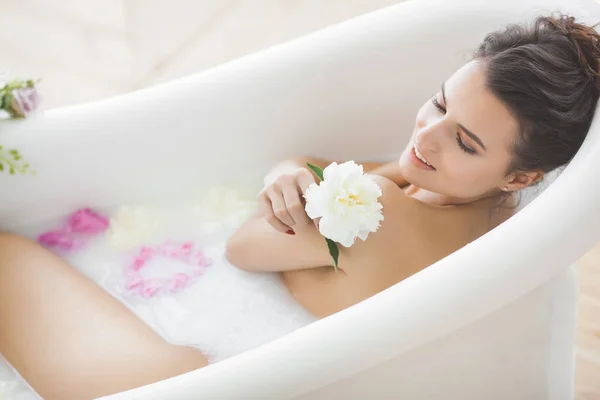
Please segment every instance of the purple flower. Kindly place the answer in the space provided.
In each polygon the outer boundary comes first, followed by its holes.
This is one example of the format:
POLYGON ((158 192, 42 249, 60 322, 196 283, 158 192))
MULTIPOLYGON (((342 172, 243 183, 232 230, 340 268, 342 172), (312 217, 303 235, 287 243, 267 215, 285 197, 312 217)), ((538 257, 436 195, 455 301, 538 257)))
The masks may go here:
POLYGON ((12 100, 10 107, 12 110, 12 114, 19 117, 26 117, 33 112, 38 108, 41 102, 41 97, 35 87, 27 87, 25 88, 13 89, 11 93, 12 95, 12 100))
POLYGON ((13 117, 18 117, 22 118, 26 117, 35 111, 41 105, 41 97, 35 86, 35 82, 31 80, 24 81, 19 79, 15 79, 3 85, 0 89, 0 100, 1 108, 5 110, 13 117))

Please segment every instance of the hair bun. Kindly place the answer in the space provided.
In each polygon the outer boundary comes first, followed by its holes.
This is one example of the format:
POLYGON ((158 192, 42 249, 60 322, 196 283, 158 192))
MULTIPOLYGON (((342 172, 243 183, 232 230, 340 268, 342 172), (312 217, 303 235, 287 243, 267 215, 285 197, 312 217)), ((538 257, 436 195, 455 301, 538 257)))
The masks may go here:
POLYGON ((557 17, 544 17, 539 19, 538 22, 564 34, 573 44, 577 52, 580 64, 585 74, 591 78, 595 83, 596 87, 600 90, 600 34, 594 29, 598 24, 591 26, 587 26, 580 23, 576 22, 574 17, 565 15, 560 15, 557 17))

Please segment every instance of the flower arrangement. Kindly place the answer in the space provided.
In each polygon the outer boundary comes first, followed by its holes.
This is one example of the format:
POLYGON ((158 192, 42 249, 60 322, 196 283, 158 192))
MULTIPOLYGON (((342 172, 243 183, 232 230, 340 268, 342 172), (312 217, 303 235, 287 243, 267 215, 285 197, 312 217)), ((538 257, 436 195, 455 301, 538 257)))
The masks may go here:
MULTIPOLYGON (((5 79, 6 73, 0 79, 0 110, 2 110, 7 114, 9 118, 26 118, 35 112, 39 107, 41 103, 41 97, 35 85, 40 80, 24 79, 17 78, 10 80, 5 79)), ((21 155, 17 149, 10 149, 0 146, 0 172, 7 172, 12 175, 17 173, 24 174, 28 173, 35 174, 31 169, 29 164, 24 162, 21 155)))

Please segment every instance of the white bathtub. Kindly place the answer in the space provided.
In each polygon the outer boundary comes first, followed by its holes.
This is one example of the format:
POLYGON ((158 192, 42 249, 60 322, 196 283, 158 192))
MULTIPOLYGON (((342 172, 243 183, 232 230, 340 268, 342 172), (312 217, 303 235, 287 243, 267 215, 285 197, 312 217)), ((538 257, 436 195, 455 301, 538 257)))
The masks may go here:
MULTIPOLYGON (((489 31, 512 21, 527 21, 538 12, 560 8, 591 22, 600 21, 600 5, 588 0, 536 1, 414 0, 372 13, 187 78, 105 101, 49 111, 34 120, 2 124, 1 142, 19 149, 39 173, 34 177, 0 175, 4 195, 0 207, 0 223, 4 228, 21 231, 44 220, 57 218, 81 206, 108 206, 151 199, 157 201, 192 195, 215 183, 235 183, 257 188, 268 167, 283 158, 304 153, 337 159, 384 160, 399 155, 411 131, 416 111, 489 31)), ((574 345, 577 293, 572 264, 600 239, 600 117, 596 119, 578 156, 557 180, 514 218, 471 244, 408 279, 362 303, 253 350, 199 370, 105 399, 374 399, 569 399, 573 397, 574 345)))

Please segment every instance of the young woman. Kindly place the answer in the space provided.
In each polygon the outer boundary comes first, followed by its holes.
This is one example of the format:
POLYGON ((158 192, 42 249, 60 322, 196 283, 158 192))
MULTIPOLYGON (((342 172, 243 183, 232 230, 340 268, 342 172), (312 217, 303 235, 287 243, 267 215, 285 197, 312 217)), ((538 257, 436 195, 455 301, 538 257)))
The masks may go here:
MULTIPOLYGON (((302 194, 315 179, 305 162, 326 166, 330 161, 300 158, 282 163, 267 176, 261 196, 262 211, 243 225, 227 242, 226 255, 232 264, 244 270, 280 272, 283 281, 298 303, 315 316, 323 317, 349 307, 393 285, 471 242, 510 217, 518 203, 517 192, 540 181, 546 173, 569 162, 578 150, 590 126, 600 92, 600 36, 592 28, 576 23, 572 17, 539 17, 531 27, 515 26, 488 35, 472 59, 444 82, 436 95, 426 101, 417 114, 413 135, 400 159, 388 164, 363 164, 384 193, 380 199, 386 217, 379 230, 350 248, 341 248, 338 273, 334 272, 323 238, 305 212, 302 194)), ((27 239, 4 233, 0 237, 0 352, 45 399, 68 399, 91 398, 136 387, 205 366, 208 359, 197 349, 169 344, 118 301, 59 258, 27 239)))

